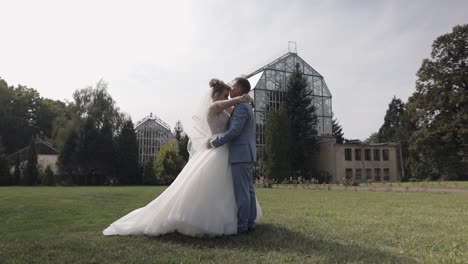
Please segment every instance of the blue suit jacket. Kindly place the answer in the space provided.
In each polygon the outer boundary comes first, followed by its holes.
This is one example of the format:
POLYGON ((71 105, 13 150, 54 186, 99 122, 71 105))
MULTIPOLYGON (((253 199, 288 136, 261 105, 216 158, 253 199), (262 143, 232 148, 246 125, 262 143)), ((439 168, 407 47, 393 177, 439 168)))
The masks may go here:
POLYGON ((247 103, 240 103, 235 108, 231 114, 228 130, 220 136, 213 140, 212 143, 214 147, 218 147, 227 143, 230 142, 229 153, 229 160, 231 163, 252 162, 256 161, 255 127, 255 119, 251 105, 247 103))

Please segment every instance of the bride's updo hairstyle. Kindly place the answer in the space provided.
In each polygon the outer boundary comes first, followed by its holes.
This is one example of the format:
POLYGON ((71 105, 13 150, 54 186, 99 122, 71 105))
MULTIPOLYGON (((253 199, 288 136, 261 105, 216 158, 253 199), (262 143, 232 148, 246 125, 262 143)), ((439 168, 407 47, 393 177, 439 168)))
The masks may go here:
POLYGON ((229 86, 222 81, 218 79, 212 79, 209 81, 209 85, 212 89, 212 92, 211 97, 213 98, 221 93, 225 90, 229 90, 231 89, 230 86, 229 86))

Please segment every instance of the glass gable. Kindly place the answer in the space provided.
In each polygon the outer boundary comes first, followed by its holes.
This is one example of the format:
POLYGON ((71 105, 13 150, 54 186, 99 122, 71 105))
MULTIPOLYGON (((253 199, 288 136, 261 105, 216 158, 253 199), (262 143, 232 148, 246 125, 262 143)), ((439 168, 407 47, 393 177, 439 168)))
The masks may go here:
POLYGON ((316 128, 319 136, 329 136, 332 132, 332 97, 323 77, 295 53, 288 53, 283 56, 253 73, 248 78, 252 87, 250 94, 254 99, 255 103, 255 113, 257 128, 256 134, 258 147, 264 147, 265 142, 264 137, 264 127, 267 114, 271 109, 277 109, 283 100, 287 87, 288 80, 295 67, 296 63, 299 63, 302 71, 309 84, 309 88, 312 91, 313 103, 316 108, 316 112, 318 119, 316 128))

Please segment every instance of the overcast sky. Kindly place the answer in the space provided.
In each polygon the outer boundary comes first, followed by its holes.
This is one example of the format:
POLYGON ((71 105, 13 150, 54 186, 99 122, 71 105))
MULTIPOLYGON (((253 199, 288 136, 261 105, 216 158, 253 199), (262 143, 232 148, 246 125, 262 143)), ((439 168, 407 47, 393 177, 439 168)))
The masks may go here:
POLYGON ((102 78, 109 84, 109 92, 122 110, 131 116, 135 122, 152 112, 172 126, 180 119, 186 128, 190 127, 191 113, 199 97, 208 87, 208 80, 214 77, 229 81, 242 74, 247 74, 287 52, 289 40, 297 42, 298 54, 324 77, 333 96, 332 105, 347 138, 364 139, 381 126, 388 104, 394 95, 406 101, 415 89, 416 73, 423 59, 429 57, 433 40, 438 36, 450 32, 454 25, 468 23, 468 0, 428 1, 356 1, 214 1, 46 1, 0 0, 0 76, 11 85, 23 84, 38 90, 42 97, 69 101, 74 91, 94 84, 102 78))

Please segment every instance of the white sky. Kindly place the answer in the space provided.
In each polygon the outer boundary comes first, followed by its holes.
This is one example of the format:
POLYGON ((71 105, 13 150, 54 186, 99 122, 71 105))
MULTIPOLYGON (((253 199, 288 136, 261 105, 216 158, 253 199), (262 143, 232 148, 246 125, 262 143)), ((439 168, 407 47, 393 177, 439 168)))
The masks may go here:
POLYGON ((208 89, 208 80, 214 77, 229 81, 242 74, 246 74, 287 52, 288 40, 297 41, 299 55, 324 76, 333 97, 333 110, 344 128, 345 138, 364 139, 381 126, 388 104, 394 95, 406 101, 415 89, 416 73, 423 59, 429 57, 433 40, 440 35, 450 32, 454 25, 468 23, 468 0, 424 1, 367 1, 350 0, 334 1, 100 1, 43 1, 0 0, 0 76, 11 85, 23 84, 38 90, 42 97, 69 101, 74 91, 94 84, 102 78, 109 83, 109 92, 122 110, 131 116, 135 122, 152 112, 172 126, 180 119, 187 130, 190 125, 192 109, 196 107, 199 95, 208 89))

